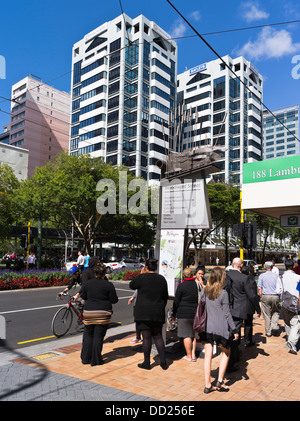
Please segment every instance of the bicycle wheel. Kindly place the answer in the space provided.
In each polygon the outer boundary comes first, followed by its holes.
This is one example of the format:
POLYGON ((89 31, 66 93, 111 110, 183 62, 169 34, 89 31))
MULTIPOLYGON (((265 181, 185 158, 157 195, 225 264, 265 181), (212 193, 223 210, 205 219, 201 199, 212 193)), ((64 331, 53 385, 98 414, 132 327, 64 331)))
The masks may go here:
POLYGON ((52 329, 53 334, 58 337, 64 336, 69 330, 72 324, 73 318, 73 314, 71 309, 67 307, 63 307, 58 310, 55 314, 53 318, 51 327, 52 329))

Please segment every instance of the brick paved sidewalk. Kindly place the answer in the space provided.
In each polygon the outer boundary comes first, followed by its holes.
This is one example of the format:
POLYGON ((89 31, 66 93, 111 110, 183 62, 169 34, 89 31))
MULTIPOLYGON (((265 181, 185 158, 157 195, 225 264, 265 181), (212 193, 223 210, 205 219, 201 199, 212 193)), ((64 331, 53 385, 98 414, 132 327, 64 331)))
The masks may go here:
MULTIPOLYGON (((80 357, 81 344, 76 344, 53 350, 57 355, 43 361, 48 370, 52 372, 74 377, 78 379, 100 385, 116 388, 125 392, 163 401, 300 401, 300 374, 299 355, 291 354, 285 346, 286 342, 282 319, 281 333, 279 337, 266 338, 264 331, 264 319, 254 319, 254 340, 258 345, 248 348, 244 347, 242 338, 241 345, 242 351, 238 371, 230 374, 226 375, 226 381, 231 390, 226 393, 214 392, 207 395, 203 393, 204 385, 203 359, 198 358, 196 362, 188 362, 182 359, 184 352, 177 347, 176 352, 168 352, 167 359, 170 365, 169 369, 165 371, 161 370, 158 357, 152 357, 152 369, 148 371, 137 368, 137 364, 143 361, 142 344, 132 345, 128 342, 134 337, 134 330, 115 335, 113 329, 108 331, 109 336, 105 340, 103 351, 104 365, 93 367, 81 364, 80 357)), ((217 372, 220 356, 213 358, 212 367, 212 380, 217 379, 217 372)), ((21 364, 22 360, 14 360, 21 364)))

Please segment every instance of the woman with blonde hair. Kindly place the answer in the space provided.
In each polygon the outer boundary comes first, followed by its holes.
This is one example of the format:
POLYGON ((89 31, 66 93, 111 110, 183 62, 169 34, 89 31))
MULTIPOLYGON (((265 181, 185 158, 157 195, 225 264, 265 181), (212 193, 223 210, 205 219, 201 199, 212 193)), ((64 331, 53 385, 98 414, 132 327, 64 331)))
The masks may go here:
POLYGON ((238 334, 230 312, 229 306, 228 293, 223 289, 226 275, 225 271, 220 267, 214 267, 210 275, 206 286, 201 294, 201 301, 206 301, 206 331, 200 334, 200 339, 205 342, 204 374, 205 376, 205 386, 204 393, 209 393, 215 390, 222 391, 227 391, 230 389, 225 385, 223 380, 228 363, 230 354, 230 336, 234 335, 234 340, 238 340, 238 334), (218 375, 218 380, 214 388, 211 383, 211 367, 213 352, 213 346, 215 342, 221 349, 221 356, 218 375))

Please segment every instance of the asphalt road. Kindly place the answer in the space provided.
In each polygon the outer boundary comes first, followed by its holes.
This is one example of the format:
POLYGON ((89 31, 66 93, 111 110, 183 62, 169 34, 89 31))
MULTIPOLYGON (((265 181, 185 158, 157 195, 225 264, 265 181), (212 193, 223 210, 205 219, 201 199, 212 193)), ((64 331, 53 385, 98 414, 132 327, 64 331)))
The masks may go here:
MULTIPOLYGON (((63 289, 60 287, 53 287, 51 288, 41 288, 24 290, 4 291, 0 291, 0 316, 4 317, 6 330, 5 335, 8 345, 12 348, 17 349, 49 341, 57 340, 51 329, 51 322, 56 311, 68 301, 57 299, 57 293, 63 289)), ((128 300, 133 291, 129 289, 128 283, 120 281, 113 281, 119 298, 119 302, 113 306, 112 326, 126 325, 134 323, 132 305, 128 305, 128 300)), ((82 328, 78 328, 74 317, 73 323, 72 327, 66 336, 82 335, 82 328)), ((284 270, 283 265, 279 265, 281 275, 284 270)), ((79 289, 72 289, 72 294, 75 294, 79 289)), ((0 320, 0 330, 1 328, 1 318, 0 320)), ((0 347, 0 353, 3 351, 0 347)))
MULTIPOLYGON (((24 290, 0 291, 0 316, 4 316, 6 330, 5 334, 6 340, 10 347, 17 349, 24 347, 49 341, 57 340, 51 329, 51 322, 53 317, 57 310, 68 301, 57 299, 57 294, 64 288, 58 287, 42 288, 24 290)), ((129 289, 128 283, 115 281, 114 283, 119 300, 119 302, 113 306, 112 327, 115 326, 130 324, 134 322, 132 305, 128 305, 128 300, 132 294, 132 290, 129 289)), ((74 316, 72 329, 65 335, 73 336, 82 334, 82 327, 78 328, 74 316)), ((73 296, 78 290, 78 288, 72 290, 73 296)))

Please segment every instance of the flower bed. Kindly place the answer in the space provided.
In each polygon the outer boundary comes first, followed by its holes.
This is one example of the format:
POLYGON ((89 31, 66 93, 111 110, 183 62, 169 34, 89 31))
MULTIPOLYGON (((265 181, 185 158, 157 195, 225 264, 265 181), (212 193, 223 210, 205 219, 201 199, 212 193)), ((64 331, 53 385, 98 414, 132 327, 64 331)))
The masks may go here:
POLYGON ((8 270, 0 271, 0 291, 3 290, 23 289, 30 288, 37 288, 55 286, 60 286, 67 285, 70 280, 70 276, 67 272, 63 271, 43 270, 37 270, 34 269, 30 270, 25 270, 20 272, 16 272, 8 270))
POLYGON ((122 280, 126 281, 131 280, 139 274, 140 274, 141 268, 133 268, 131 269, 118 269, 114 270, 110 275, 109 273, 109 279, 112 280, 122 280))
MULTIPOLYGON (((71 276, 66 271, 54 270, 38 270, 34 269, 17 272, 12 270, 4 269, 6 270, 0 270, 0 291, 5 290, 48 287, 55 286, 63 286, 69 284, 71 276)), ((120 280, 129 281, 135 278, 140 273, 141 269, 139 268, 133 268, 131 269, 121 269, 113 271, 109 276, 109 280, 120 280)))

